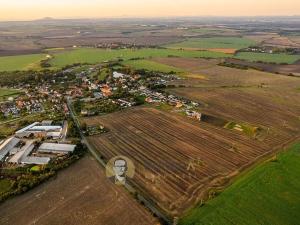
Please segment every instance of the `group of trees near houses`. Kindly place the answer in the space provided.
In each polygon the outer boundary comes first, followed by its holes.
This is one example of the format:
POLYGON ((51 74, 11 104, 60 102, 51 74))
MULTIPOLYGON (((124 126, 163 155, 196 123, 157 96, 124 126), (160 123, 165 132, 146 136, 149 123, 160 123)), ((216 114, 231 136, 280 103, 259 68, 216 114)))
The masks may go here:
POLYGON ((21 83, 27 84, 31 84, 37 82, 42 82, 46 80, 50 80, 54 78, 55 74, 53 71, 47 70, 43 70, 45 71, 22 71, 4 72, 0 72, 0 86, 13 86, 17 84, 23 84, 21 83))
POLYGON ((24 167, 20 167, 15 169, 0 169, 0 177, 2 178, 11 180, 11 186, 9 191, 4 192, 0 192, 0 203, 4 201, 9 197, 24 193, 33 188, 52 177, 60 170, 67 167, 82 157, 86 152, 86 146, 78 142, 76 146, 75 151, 71 154, 62 158, 57 159, 52 161, 46 165, 39 168, 39 170, 32 170, 33 165, 29 165, 24 167))

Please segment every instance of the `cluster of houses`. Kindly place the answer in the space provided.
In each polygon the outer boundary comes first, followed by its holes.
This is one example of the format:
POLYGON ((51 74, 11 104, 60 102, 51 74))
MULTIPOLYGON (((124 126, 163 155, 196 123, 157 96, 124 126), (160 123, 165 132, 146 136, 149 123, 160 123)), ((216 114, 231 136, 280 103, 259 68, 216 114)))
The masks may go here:
POLYGON ((0 105, 0 109, 4 116, 5 117, 10 117, 8 116, 16 117, 20 116, 21 111, 25 111, 24 110, 29 114, 35 113, 42 112, 44 111, 43 102, 47 101, 46 100, 38 99, 40 100, 35 99, 31 99, 26 101, 18 99, 16 101, 12 100, 10 101, 4 102, 0 105))
MULTIPOLYGON (((179 78, 173 75, 158 74, 157 76, 152 76, 141 81, 141 75, 130 75, 124 74, 117 72, 113 72, 111 77, 108 78, 105 83, 97 84, 92 81, 86 76, 82 77, 83 85, 91 91, 93 91, 93 95, 89 97, 85 98, 81 98, 81 101, 86 102, 92 102, 101 99, 105 100, 110 99, 112 103, 119 105, 122 108, 134 107, 135 103, 131 98, 127 98, 109 99, 117 89, 120 88, 127 91, 132 94, 137 94, 145 96, 145 102, 150 103, 162 103, 167 104, 173 106, 179 110, 185 112, 186 116, 201 120, 201 113, 194 110, 199 104, 191 101, 182 99, 177 97, 173 95, 166 95, 166 94, 146 87, 146 85, 151 86, 156 86, 167 85, 167 82, 172 81, 179 78)), ((95 113, 86 109, 82 109, 81 115, 86 116, 91 116, 95 113)), ((74 88, 72 93, 67 91, 67 94, 73 94, 71 97, 77 97, 76 93, 80 93, 80 89, 78 90, 74 88)))
POLYGON ((166 94, 155 91, 153 91, 142 86, 141 90, 141 94, 145 96, 145 101, 148 103, 162 103, 167 104, 174 107, 178 109, 178 111, 184 112, 188 117, 194 118, 200 121, 201 119, 201 113, 194 110, 194 108, 198 107, 199 105, 200 104, 192 101, 179 98, 173 95, 166 95, 166 94))
POLYGON ((52 121, 43 121, 41 122, 36 122, 21 129, 16 132, 14 136, 0 142, 0 162, 3 163, 18 165, 34 164, 39 165, 43 165, 49 163, 51 159, 59 156, 69 154, 74 151, 76 146, 70 144, 53 142, 53 140, 59 140, 63 141, 65 137, 67 129, 66 128, 67 124, 65 121, 64 126, 52 125, 52 121))
MULTIPOLYGON (((93 102, 98 100, 103 99, 103 101, 107 101, 107 99, 111 100, 111 103, 118 105, 122 108, 126 108, 135 105, 135 102, 127 98, 110 99, 114 93, 116 93, 118 89, 126 90, 131 93, 136 93, 138 89, 138 82, 137 82, 140 77, 139 75, 132 76, 116 72, 112 72, 112 76, 109 77, 105 83, 95 83, 87 77, 82 78, 83 83, 80 89, 87 88, 91 91, 92 95, 88 97, 81 98, 81 101, 86 103, 93 102)), ((94 115, 94 113, 86 109, 81 110, 81 115, 87 116, 94 115)), ((74 91, 72 95, 68 95, 73 98, 79 97, 74 95, 74 91)), ((75 87, 74 90, 78 90, 75 87)), ((79 91, 76 92, 79 93, 79 91)))
POLYGON ((0 105, 0 110, 3 114, 4 117, 8 117, 10 116, 17 117, 19 114, 20 113, 20 109, 17 107, 15 103, 11 101, 12 102, 6 102, 0 105))
POLYGON ((244 49, 245 51, 250 52, 262 53, 266 53, 273 54, 273 47, 251 47, 244 49))
POLYGON ((15 117, 19 117, 21 112, 27 114, 40 113, 45 111, 45 105, 52 106, 48 110, 57 111, 62 109, 62 104, 64 96, 64 93, 60 93, 57 91, 51 89, 49 85, 40 85, 42 86, 37 86, 32 90, 29 91, 30 87, 22 87, 27 89, 25 93, 15 98, 8 99, 8 101, 2 102, 0 104, 0 110, 3 114, 5 118, 11 116, 15 117))

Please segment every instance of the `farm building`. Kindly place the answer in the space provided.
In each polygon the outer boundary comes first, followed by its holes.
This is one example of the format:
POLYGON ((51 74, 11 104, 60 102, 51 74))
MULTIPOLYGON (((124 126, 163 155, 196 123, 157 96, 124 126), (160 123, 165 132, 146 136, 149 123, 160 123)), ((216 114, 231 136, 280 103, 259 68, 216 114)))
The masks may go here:
POLYGON ((44 143, 39 147, 38 152, 49 153, 60 153, 64 154, 71 153, 75 150, 76 145, 66 144, 48 143, 44 143))
POLYGON ((11 163, 19 164, 23 162, 21 161, 26 158, 31 152, 34 148, 34 141, 30 140, 32 141, 27 141, 25 145, 21 148, 20 149, 19 151, 15 153, 9 161, 11 163))
POLYGON ((10 163, 17 164, 36 164, 40 165, 47 164, 50 160, 50 158, 48 157, 37 157, 29 156, 34 149, 35 147, 35 141, 33 140, 28 140, 25 145, 21 148, 10 158, 8 162, 10 163))
MULTIPOLYGON (((61 137, 62 128, 61 126, 45 125, 38 123, 40 122, 36 122, 16 132, 15 136, 19 138, 30 137, 32 136, 37 137, 45 137, 50 138, 57 139, 61 137)), ((49 124, 51 122, 47 121, 43 123, 45 124, 49 124)))
POLYGON ((44 165, 49 163, 50 159, 49 157, 26 157, 23 161, 22 159, 22 163, 25 164, 29 164, 44 165))
POLYGON ((42 126, 51 126, 53 121, 51 120, 45 120, 41 122, 42 126))
POLYGON ((192 111, 188 110, 187 112, 186 110, 186 115, 189 117, 194 118, 200 121, 201 121, 202 114, 198 112, 194 111, 192 111))
POLYGON ((13 137, 10 138, 2 142, 2 144, 0 146, 0 161, 3 161, 5 158, 10 152, 11 151, 17 146, 20 141, 20 139, 13 137))

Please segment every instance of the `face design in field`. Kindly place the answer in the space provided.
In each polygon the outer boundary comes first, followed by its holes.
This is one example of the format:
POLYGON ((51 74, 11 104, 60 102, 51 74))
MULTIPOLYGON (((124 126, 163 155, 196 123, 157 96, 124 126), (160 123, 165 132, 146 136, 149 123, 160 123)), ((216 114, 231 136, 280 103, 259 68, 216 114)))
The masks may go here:
POLYGON ((115 175, 120 177, 124 177, 126 173, 127 169, 127 162, 123 159, 119 159, 115 160, 113 168, 115 175))
POLYGON ((117 185, 126 185, 127 183, 127 178, 133 178, 135 171, 135 167, 133 163, 130 159, 125 156, 117 156, 109 160, 106 166, 106 175, 112 183, 113 182, 117 185))

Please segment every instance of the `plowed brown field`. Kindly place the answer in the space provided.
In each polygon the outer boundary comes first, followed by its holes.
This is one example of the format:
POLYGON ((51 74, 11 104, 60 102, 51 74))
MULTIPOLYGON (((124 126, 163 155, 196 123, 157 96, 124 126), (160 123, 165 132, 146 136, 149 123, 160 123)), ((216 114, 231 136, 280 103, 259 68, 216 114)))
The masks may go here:
POLYGON ((102 124, 109 128, 110 132, 104 135, 89 137, 89 141, 107 160, 117 155, 123 155, 132 159, 136 167, 136 174, 132 181, 144 194, 156 202, 160 208, 171 215, 178 215, 204 197, 210 189, 224 185, 228 179, 235 175, 243 168, 254 162, 260 157, 274 150, 269 143, 252 139, 240 133, 221 128, 202 122, 197 122, 178 115, 149 108, 140 108, 98 117, 89 118, 84 120, 87 124, 102 124))
POLYGON ((163 112, 150 108, 141 108, 116 113, 104 116, 84 119, 89 124, 102 124, 111 129, 109 133, 99 136, 89 137, 89 141, 107 160, 116 155, 124 155, 132 159, 136 165, 137 171, 136 175, 132 181, 144 195, 148 196, 162 209, 170 215, 179 215, 188 208, 208 196, 209 191, 225 185, 232 176, 236 175, 243 169, 255 162, 261 157, 280 149, 300 136, 300 79, 296 77, 292 77, 267 73, 254 70, 242 70, 217 66, 218 60, 195 59, 191 60, 167 58, 158 60, 163 63, 185 69, 191 73, 204 75, 205 79, 188 78, 174 81, 180 88, 169 89, 168 91, 195 101, 202 102, 200 110, 204 113, 226 121, 249 125, 261 128, 254 138, 236 130, 229 130, 209 122, 198 122, 177 114, 168 112, 163 112))
POLYGON ((87 224, 108 225, 158 225, 157 220, 144 208, 138 203, 122 188, 115 185, 107 179, 103 170, 96 161, 89 156, 87 156, 65 170, 60 172, 54 180, 51 180, 24 194, 8 200, 0 205, 0 225, 30 225, 34 224, 45 225, 83 225, 87 224))

